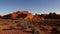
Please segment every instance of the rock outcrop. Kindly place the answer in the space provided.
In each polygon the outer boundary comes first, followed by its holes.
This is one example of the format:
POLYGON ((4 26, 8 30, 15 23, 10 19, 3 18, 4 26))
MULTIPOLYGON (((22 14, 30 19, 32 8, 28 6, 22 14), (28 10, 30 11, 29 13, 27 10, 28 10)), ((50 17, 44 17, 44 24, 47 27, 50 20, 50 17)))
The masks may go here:
POLYGON ((16 11, 18 12, 14 12, 10 14, 8 14, 3 16, 4 19, 32 19, 33 17, 32 13, 30 13, 27 11, 16 11))
POLYGON ((23 19, 36 21, 39 22, 45 19, 39 15, 32 15, 32 13, 30 13, 27 11, 16 11, 18 12, 14 12, 3 16, 4 19, 8 19, 19 20, 23 19))
POLYGON ((33 15, 35 16, 31 19, 34 21, 39 22, 44 20, 44 18, 39 15, 33 15))

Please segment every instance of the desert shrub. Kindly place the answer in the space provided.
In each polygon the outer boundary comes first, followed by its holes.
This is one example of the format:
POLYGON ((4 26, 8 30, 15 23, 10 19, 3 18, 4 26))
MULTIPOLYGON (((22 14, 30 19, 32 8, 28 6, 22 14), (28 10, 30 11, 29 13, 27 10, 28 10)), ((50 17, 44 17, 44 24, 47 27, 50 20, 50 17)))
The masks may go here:
POLYGON ((21 21, 19 20, 14 20, 14 23, 19 23, 21 21))
POLYGON ((2 24, 6 25, 10 25, 8 23, 10 22, 7 20, 2 22, 4 23, 2 24))
POLYGON ((32 34, 39 34, 39 32, 34 28, 32 28, 32 34))
POLYGON ((28 26, 28 28, 32 28, 32 26, 28 26))
POLYGON ((0 25, 0 30, 2 30, 3 29, 0 25))
POLYGON ((15 27, 14 26, 10 26, 10 29, 15 29, 15 27))
POLYGON ((57 28, 53 28, 51 31, 51 34, 59 34, 59 30, 58 32, 57 28))
POLYGON ((18 23, 20 21, 15 21, 15 23, 18 23))
POLYGON ((35 28, 32 28, 32 33, 36 32, 35 31, 35 28))
POLYGON ((21 29, 23 30, 27 29, 26 26, 22 26, 21 29))
POLYGON ((36 24, 38 22, 34 21, 31 21, 32 24, 36 24))
POLYGON ((21 27, 22 26, 21 23, 19 23, 15 26, 21 27))

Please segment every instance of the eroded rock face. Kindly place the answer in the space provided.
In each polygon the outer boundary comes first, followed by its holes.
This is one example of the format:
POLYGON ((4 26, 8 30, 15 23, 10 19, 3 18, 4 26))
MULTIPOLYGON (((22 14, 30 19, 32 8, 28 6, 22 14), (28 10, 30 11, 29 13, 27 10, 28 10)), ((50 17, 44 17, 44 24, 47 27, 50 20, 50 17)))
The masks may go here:
POLYGON ((14 12, 10 14, 5 15, 5 16, 2 17, 5 19, 32 19, 33 17, 32 13, 30 13, 27 11, 22 11, 24 12, 20 11, 16 11, 18 12, 14 12))
POLYGON ((34 21, 39 22, 44 20, 44 18, 38 15, 36 15, 31 19, 34 21))
POLYGON ((22 19, 31 20, 39 22, 40 21, 44 20, 44 18, 38 15, 32 15, 32 13, 30 13, 27 11, 16 11, 18 12, 14 12, 10 14, 8 14, 3 16, 4 19, 13 19, 15 20, 18 19, 16 20, 20 19, 18 20, 22 19))

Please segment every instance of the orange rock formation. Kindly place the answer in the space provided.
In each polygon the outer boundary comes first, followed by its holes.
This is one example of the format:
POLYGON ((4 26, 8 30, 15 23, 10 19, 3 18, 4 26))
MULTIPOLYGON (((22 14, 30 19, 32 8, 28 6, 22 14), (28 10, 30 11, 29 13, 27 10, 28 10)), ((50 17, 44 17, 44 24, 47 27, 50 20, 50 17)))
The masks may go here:
POLYGON ((32 13, 30 13, 27 11, 16 11, 18 12, 13 12, 13 13, 3 16, 3 18, 7 17, 8 18, 13 19, 22 19, 20 18, 25 19, 32 19, 33 17, 32 13), (10 17, 8 17, 6 16, 9 16, 10 14, 10 17))

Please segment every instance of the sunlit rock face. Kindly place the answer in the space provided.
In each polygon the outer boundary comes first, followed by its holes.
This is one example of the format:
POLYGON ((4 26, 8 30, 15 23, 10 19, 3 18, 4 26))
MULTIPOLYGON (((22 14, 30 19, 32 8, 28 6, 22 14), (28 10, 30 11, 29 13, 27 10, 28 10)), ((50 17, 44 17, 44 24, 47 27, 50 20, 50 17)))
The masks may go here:
POLYGON ((16 11, 18 12, 14 12, 10 14, 8 14, 3 16, 4 19, 32 19, 33 17, 32 13, 30 13, 27 11, 16 11))
POLYGON ((39 22, 44 20, 44 18, 39 15, 33 15, 35 16, 31 19, 34 21, 39 22))
POLYGON ((32 19, 33 17, 34 16, 30 13, 28 14, 27 14, 26 18, 23 19, 32 19))

